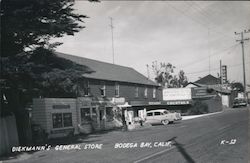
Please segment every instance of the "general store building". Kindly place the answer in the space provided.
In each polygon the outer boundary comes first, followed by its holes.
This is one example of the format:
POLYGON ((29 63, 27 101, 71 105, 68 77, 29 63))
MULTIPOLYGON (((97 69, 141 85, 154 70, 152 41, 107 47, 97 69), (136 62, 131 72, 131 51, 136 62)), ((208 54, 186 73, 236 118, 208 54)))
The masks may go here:
POLYGON ((113 114, 121 110, 116 110, 118 105, 126 105, 131 106, 130 109, 132 112, 132 117, 138 117, 139 111, 151 107, 157 106, 162 100, 162 91, 160 86, 147 78, 132 68, 108 63, 61 53, 56 52, 56 55, 63 58, 70 60, 78 64, 86 66, 92 73, 82 73, 83 80, 79 81, 79 98, 70 98, 64 99, 56 98, 34 99, 33 102, 33 106, 34 106, 32 115, 34 122, 42 126, 49 133, 65 133, 65 130, 70 130, 79 131, 78 125, 87 122, 91 119, 94 130, 99 130, 112 128, 113 114))

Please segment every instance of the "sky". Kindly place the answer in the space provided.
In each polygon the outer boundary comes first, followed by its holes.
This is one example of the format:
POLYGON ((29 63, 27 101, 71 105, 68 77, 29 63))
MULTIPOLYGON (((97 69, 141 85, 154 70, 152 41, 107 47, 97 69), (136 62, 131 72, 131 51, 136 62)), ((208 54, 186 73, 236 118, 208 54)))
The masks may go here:
MULTIPOLYGON (((240 32, 250 29, 250 1, 156 1, 102 1, 98 3, 78 0, 75 4, 75 13, 86 15, 90 18, 84 19, 84 24, 85 28, 73 36, 66 36, 56 40, 64 43, 55 50, 65 53, 111 63, 113 62, 112 47, 112 36, 110 24, 110 17, 113 17, 114 60, 115 64, 131 67, 146 76, 148 76, 152 79, 155 77, 151 69, 152 62, 157 61, 157 63, 163 62, 173 64, 176 68, 175 72, 184 71, 190 82, 193 82, 209 74, 209 73, 217 77, 219 70, 219 64, 221 59, 223 65, 227 65, 228 77, 230 82, 243 82, 242 53, 241 43, 235 41, 240 39, 240 35, 235 35, 235 32, 240 32), (149 75, 147 69, 147 63, 149 66, 149 75)), ((245 53, 246 75, 247 84, 250 84, 250 45, 250 41, 245 41, 245 53)), ((250 33, 245 33, 243 38, 250 38, 250 33)))

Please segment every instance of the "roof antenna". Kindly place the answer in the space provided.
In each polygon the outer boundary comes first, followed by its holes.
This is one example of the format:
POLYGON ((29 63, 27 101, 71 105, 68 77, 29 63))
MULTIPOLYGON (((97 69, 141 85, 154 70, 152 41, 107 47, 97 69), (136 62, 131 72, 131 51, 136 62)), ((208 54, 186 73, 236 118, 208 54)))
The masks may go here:
POLYGON ((110 23, 112 37, 112 51, 113 63, 114 65, 114 45, 113 32, 113 27, 114 29, 113 23, 113 19, 114 18, 110 17, 111 25, 110 23))

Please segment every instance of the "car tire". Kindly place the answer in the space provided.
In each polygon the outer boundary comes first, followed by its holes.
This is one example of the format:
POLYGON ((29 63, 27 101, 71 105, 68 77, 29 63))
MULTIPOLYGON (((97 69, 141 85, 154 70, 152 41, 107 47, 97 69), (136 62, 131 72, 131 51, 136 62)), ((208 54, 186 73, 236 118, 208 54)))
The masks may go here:
POLYGON ((167 120, 163 120, 161 121, 163 125, 165 125, 169 124, 169 121, 167 120))

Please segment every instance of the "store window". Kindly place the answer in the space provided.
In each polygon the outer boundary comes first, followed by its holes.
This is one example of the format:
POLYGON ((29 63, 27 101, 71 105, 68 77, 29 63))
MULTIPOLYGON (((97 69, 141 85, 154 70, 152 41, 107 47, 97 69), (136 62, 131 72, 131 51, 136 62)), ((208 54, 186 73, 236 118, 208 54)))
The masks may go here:
POLYGON ((119 97, 119 83, 117 81, 115 84, 115 96, 118 97, 119 97))
POLYGON ((53 115, 52 113, 52 118, 53 128, 57 128, 70 127, 72 126, 72 113, 54 113, 53 115))
POLYGON ((156 98, 156 88, 153 88, 153 98, 156 98))
POLYGON ((101 92, 101 96, 106 96, 106 86, 104 80, 102 83, 101 81, 101 86, 100 90, 101 92))
POLYGON ((135 97, 139 97, 139 87, 137 85, 135 88, 135 97))

